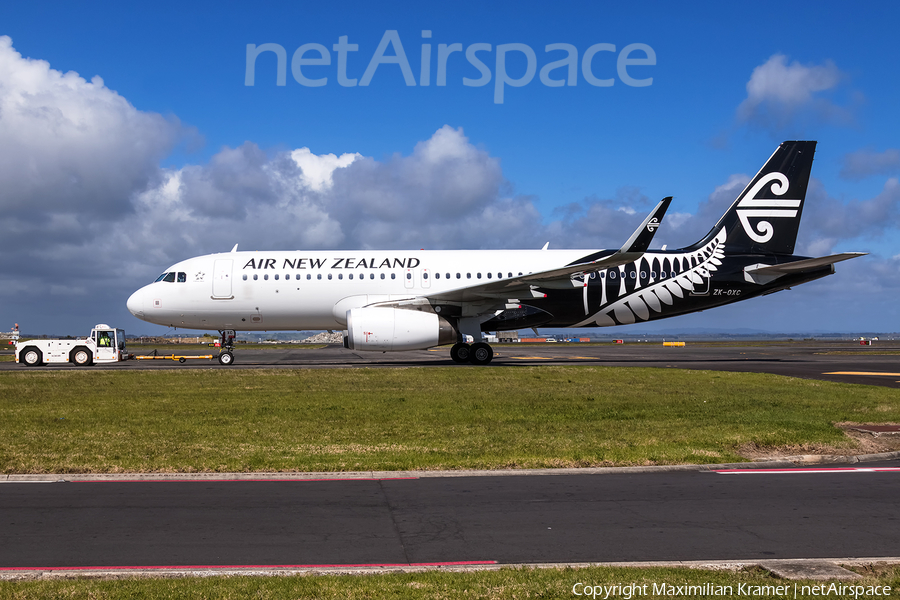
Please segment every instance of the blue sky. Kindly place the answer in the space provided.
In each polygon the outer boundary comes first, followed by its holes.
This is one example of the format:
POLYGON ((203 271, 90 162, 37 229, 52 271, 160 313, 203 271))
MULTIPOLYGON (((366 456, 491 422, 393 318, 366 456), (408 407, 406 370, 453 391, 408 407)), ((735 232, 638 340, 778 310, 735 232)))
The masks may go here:
MULTIPOLYGON (((674 246, 691 243, 711 226, 742 185, 784 139, 816 139, 819 143, 798 251, 811 254, 866 250, 871 256, 838 266, 837 275, 785 293, 702 314, 660 322, 659 328, 738 327, 777 331, 900 331, 894 298, 900 289, 898 230, 900 157, 896 108, 900 95, 894 27, 900 10, 886 1, 851 10, 845 3, 693 3, 688 5, 579 2, 340 3, 272 2, 256 8, 244 3, 47 3, 4 6, 0 50, 0 232, 7 245, 0 263, 0 329, 17 322, 28 332, 78 333, 103 320, 137 333, 159 330, 130 316, 123 305, 129 293, 181 258, 240 247, 244 249, 388 247, 460 248, 618 247, 655 201, 672 194, 676 200, 656 241, 674 246), (368 85, 340 86, 335 46, 343 35, 359 50, 347 53, 346 76, 361 81, 382 39, 395 30, 416 84, 408 86, 399 64, 378 64, 368 85), (498 47, 510 44, 527 45, 535 54, 535 75, 521 87, 502 86, 503 102, 497 103, 498 47), (577 50, 576 86, 549 87, 540 81, 542 67, 567 56, 564 50, 545 51, 548 44, 568 44, 577 50), (318 44, 331 52, 331 65, 302 65, 304 76, 328 81, 319 87, 302 86, 292 75, 290 59, 303 44, 318 44), (275 53, 257 57, 254 86, 245 85, 248 45, 279 44, 287 55, 286 85, 276 86, 275 53), (617 71, 617 54, 633 43, 652 48, 656 64, 627 66, 630 77, 653 82, 642 87, 627 86, 617 71), (464 55, 474 43, 492 47, 477 54, 492 73, 486 86, 463 85, 482 76, 464 55), (581 59, 594 44, 612 44, 616 52, 598 51, 590 67, 594 78, 614 80, 607 88, 589 84, 581 59), (446 86, 436 85, 438 47, 459 43, 464 50, 447 57, 446 86), (421 85, 422 44, 431 46, 429 86, 421 85)), ((526 56, 514 45, 506 52, 505 74, 513 80, 526 75, 526 56)), ((550 72, 551 79, 566 79, 565 67, 550 72)))

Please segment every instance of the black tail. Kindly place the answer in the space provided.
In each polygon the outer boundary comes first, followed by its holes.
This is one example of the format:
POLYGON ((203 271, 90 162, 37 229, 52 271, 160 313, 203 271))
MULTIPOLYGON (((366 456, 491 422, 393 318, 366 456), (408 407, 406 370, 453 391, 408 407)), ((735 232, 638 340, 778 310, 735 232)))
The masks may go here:
POLYGON ((816 141, 785 141, 778 148, 706 237, 692 247, 702 247, 724 229, 726 236, 724 249, 726 253, 776 254, 787 255, 793 254, 816 145, 816 141))

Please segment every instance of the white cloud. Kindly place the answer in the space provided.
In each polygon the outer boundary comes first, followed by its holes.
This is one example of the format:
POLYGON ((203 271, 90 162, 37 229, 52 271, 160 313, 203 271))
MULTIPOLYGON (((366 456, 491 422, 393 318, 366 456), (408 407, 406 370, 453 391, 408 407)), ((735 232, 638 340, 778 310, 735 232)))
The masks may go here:
POLYGON ((803 219, 798 237, 797 252, 803 254, 823 254, 846 249, 839 246, 850 239, 867 247, 855 247, 848 250, 871 251, 871 243, 895 231, 900 220, 900 183, 897 178, 889 178, 878 195, 868 199, 854 199, 848 202, 843 202, 829 195, 819 180, 811 178, 803 213, 803 219))
POLYGON ((318 192, 331 187, 333 183, 332 178, 333 173, 336 169, 345 167, 362 156, 358 153, 346 153, 338 157, 334 154, 318 155, 313 154, 306 146, 291 152, 291 157, 300 168, 302 172, 301 176, 303 183, 313 190, 318 192))
POLYGON ((747 97, 737 108, 737 119, 742 122, 750 122, 775 130, 806 122, 813 118, 827 120, 842 120, 848 117, 847 111, 821 94, 837 88, 844 76, 831 60, 819 65, 803 65, 796 61, 788 64, 786 55, 776 54, 754 69, 746 86, 747 97))
POLYGON ((856 180, 875 175, 886 175, 900 172, 900 149, 888 149, 880 153, 867 148, 843 156, 843 166, 840 172, 841 177, 856 180))
POLYGON ((20 219, 20 232, 26 234, 42 230, 53 215, 69 214, 82 223, 102 219, 114 219, 130 211, 129 195, 152 184, 160 160, 169 153, 181 134, 181 128, 177 121, 137 110, 125 99, 106 87, 99 76, 87 81, 74 72, 63 73, 52 69, 46 61, 24 58, 14 50, 10 37, 0 35, 0 191, 0 208, 5 216, 20 219))
MULTIPOLYGON (((398 154, 381 161, 354 153, 316 155, 306 148, 269 155, 250 142, 236 148, 224 148, 205 164, 158 171, 153 187, 132 192, 129 213, 118 216, 115 226, 91 228, 91 270, 130 279, 132 288, 173 263, 188 256, 226 250, 238 242, 242 249, 426 248, 533 247, 541 229, 541 216, 529 198, 503 196, 506 184, 497 159, 472 145, 461 130, 445 126, 417 145, 408 157, 398 154)), ((55 239, 42 250, 42 261, 54 256, 57 274, 69 269, 68 258, 78 256, 78 243, 55 239)), ((84 276, 83 270, 75 268, 72 279, 84 276)))

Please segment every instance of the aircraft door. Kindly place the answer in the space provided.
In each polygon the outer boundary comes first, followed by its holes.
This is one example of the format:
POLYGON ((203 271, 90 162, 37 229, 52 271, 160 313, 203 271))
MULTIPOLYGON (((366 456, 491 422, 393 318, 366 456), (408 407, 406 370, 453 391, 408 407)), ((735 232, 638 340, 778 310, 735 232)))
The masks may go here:
POLYGON ((216 259, 214 265, 214 270, 212 288, 212 297, 218 299, 229 299, 233 298, 232 291, 232 280, 231 282, 233 259, 216 259))
POLYGON ((694 288, 690 293, 691 296, 704 296, 709 295, 712 276, 710 272, 704 267, 697 268, 697 274, 691 277, 694 284, 694 288))
POLYGON ((96 331, 92 332, 97 346, 97 353, 94 359, 100 362, 107 362, 114 361, 116 356, 116 332, 113 330, 106 330, 96 331))

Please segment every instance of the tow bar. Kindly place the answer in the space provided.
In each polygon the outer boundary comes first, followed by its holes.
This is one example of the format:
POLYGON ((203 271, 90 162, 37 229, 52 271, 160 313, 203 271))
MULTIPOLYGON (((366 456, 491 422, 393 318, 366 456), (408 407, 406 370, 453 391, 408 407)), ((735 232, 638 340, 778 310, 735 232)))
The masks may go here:
POLYGON ((190 359, 206 359, 210 360, 216 357, 212 354, 206 355, 196 355, 194 356, 178 355, 171 354, 173 355, 141 355, 133 357, 137 360, 171 360, 183 363, 190 359))

